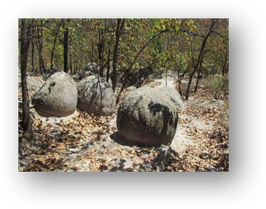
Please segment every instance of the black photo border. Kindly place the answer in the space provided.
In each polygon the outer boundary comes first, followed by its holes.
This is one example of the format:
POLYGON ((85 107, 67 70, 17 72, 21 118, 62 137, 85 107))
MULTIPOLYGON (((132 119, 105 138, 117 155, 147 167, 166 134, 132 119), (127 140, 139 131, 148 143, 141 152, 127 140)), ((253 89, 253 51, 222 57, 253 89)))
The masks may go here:
POLYGON ((251 198, 258 188, 262 166, 262 50, 259 25, 258 21, 252 12, 240 6, 221 4, 161 4, 152 3, 134 4, 128 3, 60 4, 42 4, 30 5, 22 7, 12 13, 5 27, 3 79, 3 144, 5 181, 9 191, 14 198, 20 201, 45 205, 50 204, 130 205, 208 205, 227 204, 244 201, 251 198), (17 168, 17 21, 17 17, 230 17, 229 67, 230 91, 230 105, 229 109, 230 125, 229 137, 230 143, 229 172, 187 173, 57 173, 18 173, 17 168))

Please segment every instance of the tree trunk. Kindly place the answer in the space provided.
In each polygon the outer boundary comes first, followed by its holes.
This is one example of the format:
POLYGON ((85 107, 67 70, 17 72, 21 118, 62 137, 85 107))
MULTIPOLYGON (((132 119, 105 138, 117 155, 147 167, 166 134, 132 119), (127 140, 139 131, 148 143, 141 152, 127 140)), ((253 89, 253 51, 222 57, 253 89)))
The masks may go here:
POLYGON ((34 58, 34 41, 32 37, 31 39, 31 44, 32 48, 31 53, 31 58, 32 72, 35 72, 34 58))
POLYGON ((109 79, 110 67, 110 49, 109 47, 108 54, 107 67, 106 79, 107 83, 109 79))
POLYGON ((224 58, 222 69, 222 74, 224 77, 227 72, 228 74, 228 67, 227 63, 228 59, 228 52, 227 52, 224 58))
MULTIPOLYGON (((25 131, 29 130, 30 121, 29 108, 29 99, 27 83, 27 71, 26 73, 24 69, 26 68, 25 65, 25 60, 24 63, 22 61, 21 66, 21 73, 22 91, 22 101, 23 105, 22 110, 23 114, 22 115, 22 119, 23 123, 22 126, 24 130, 25 131)), ((20 59, 24 59, 26 58, 22 58, 20 59)), ((23 52, 23 51, 24 50, 20 51, 23 52)))
POLYGON ((61 21, 58 26, 58 28, 56 32, 53 44, 53 47, 51 53, 51 70, 53 70, 54 64, 53 57, 54 59, 54 53, 56 46, 57 39, 59 32, 62 22, 63 21, 61 21))
POLYGON ((34 21, 34 19, 31 20, 27 19, 22 19, 21 22, 21 35, 20 33, 21 39, 21 46, 21 55, 20 60, 21 68, 22 96, 22 100, 23 104, 22 111, 23 112, 22 117, 22 126, 25 132, 31 130, 31 121, 29 109, 29 98, 27 84, 27 63, 28 53, 31 37, 31 28, 34 21))
POLYGON ((64 23, 64 29, 65 27, 64 34, 64 72, 67 73, 68 71, 68 37, 69 31, 68 26, 65 25, 65 21, 64 23))
POLYGON ((73 65, 72 58, 72 54, 70 51, 69 56, 69 62, 70 70, 70 74, 73 74, 73 65))
POLYGON ((186 93, 185 99, 188 100, 189 95, 189 91, 193 77, 194 74, 191 73, 189 77, 189 80, 186 93))
POLYGON ((41 22, 41 25, 37 27, 37 32, 38 38, 36 44, 38 50, 39 56, 39 69, 42 76, 45 70, 44 62, 42 53, 43 47, 43 22, 41 22))
POLYGON ((178 90, 182 98, 181 84, 180 70, 180 67, 178 67, 177 71, 178 81, 177 79, 178 85, 178 90))
POLYGON ((122 24, 121 21, 121 19, 117 19, 117 20, 116 37, 114 49, 113 58, 113 77, 112 82, 113 86, 112 86, 114 93, 115 91, 115 89, 117 85, 117 72, 116 68, 117 62, 117 54, 119 42, 119 37, 120 39, 121 32, 124 26, 125 19, 122 20, 122 24), (121 22, 121 27, 120 25, 121 22))
POLYGON ((167 86, 167 68, 165 68, 165 86, 167 86))
POLYGON ((116 103, 118 103, 120 96, 126 84, 128 75, 129 75, 132 68, 137 59, 141 53, 149 44, 153 39, 157 37, 166 32, 170 32, 169 31, 168 29, 161 31, 155 34, 150 38, 146 41, 146 42, 138 52, 135 56, 133 61, 132 61, 130 65, 125 71, 122 77, 123 78, 124 78, 123 84, 118 94, 117 98, 116 103))
POLYGON ((193 77, 195 73, 198 69, 200 65, 200 61, 201 63, 203 58, 204 49, 206 45, 206 43, 210 35, 213 31, 212 30, 213 26, 216 24, 217 20, 215 19, 213 20, 212 18, 212 22, 211 24, 208 32, 206 36, 204 36, 198 57, 196 64, 195 65, 194 59, 194 55, 192 43, 191 44, 192 52, 192 56, 193 68, 194 68, 189 77, 189 80, 186 93, 186 100, 188 100, 190 88, 192 81, 193 77))
POLYGON ((198 92, 197 91, 200 78, 200 70, 199 73, 198 73, 195 87, 194 93, 198 92))
MULTIPOLYGON (((202 76, 201 75, 201 70, 203 58, 203 56, 202 56, 198 70, 197 80, 196 83, 194 93, 196 93, 198 88, 199 80, 200 80, 202 76)), ((203 54, 204 56, 204 53, 203 54)))
POLYGON ((100 67, 99 71, 100 69, 100 77, 103 77, 103 64, 104 48, 104 42, 103 33, 103 29, 98 28, 98 33, 99 39, 98 46, 98 50, 99 66, 100 64, 99 69, 100 67))
POLYGON ((42 48, 44 47, 41 47, 39 53, 39 62, 40 72, 43 76, 44 71, 45 73, 44 59, 43 61, 42 48))

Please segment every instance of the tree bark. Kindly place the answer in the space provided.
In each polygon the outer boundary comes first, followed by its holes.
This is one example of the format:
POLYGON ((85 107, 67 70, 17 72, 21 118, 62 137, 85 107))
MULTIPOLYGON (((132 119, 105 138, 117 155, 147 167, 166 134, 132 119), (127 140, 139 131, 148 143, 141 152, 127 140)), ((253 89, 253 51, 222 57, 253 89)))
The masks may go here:
POLYGON ((27 83, 27 65, 28 53, 31 37, 31 28, 34 21, 34 19, 30 20, 31 19, 22 19, 21 22, 21 35, 20 33, 21 39, 20 37, 21 43, 20 42, 21 50, 20 54, 21 52, 20 60, 21 68, 22 96, 22 100, 23 104, 22 109, 22 126, 25 132, 30 130, 31 128, 31 121, 29 109, 29 99, 27 83))
POLYGON ((200 73, 201 75, 201 69, 200 67, 198 73, 195 87, 194 92, 195 94, 197 92, 198 88, 199 81, 201 77, 200 73))
POLYGON ((213 31, 212 30, 214 25, 216 24, 217 20, 215 19, 213 20, 212 18, 212 22, 211 24, 208 32, 206 36, 204 36, 204 38, 202 42, 200 50, 196 64, 195 65, 193 47, 192 48, 192 54, 193 70, 189 76, 189 80, 186 93, 185 99, 188 100, 190 88, 192 81, 193 77, 195 73, 198 69, 200 65, 200 62, 202 62, 204 49, 206 45, 206 43, 209 37, 213 31))
POLYGON ((53 57, 54 59, 54 53, 56 46, 57 39, 59 32, 62 22, 63 21, 61 21, 58 26, 58 28, 56 32, 53 44, 53 47, 51 53, 51 70, 53 70, 54 64, 53 57))
POLYGON ((34 41, 32 36, 31 41, 31 48, 32 46, 31 54, 31 58, 32 72, 35 72, 34 58, 34 41))
POLYGON ((64 34, 64 72, 67 73, 68 71, 68 36, 69 32, 68 25, 67 27, 64 21, 64 29, 65 27, 64 34))
POLYGON ((116 71, 117 63, 117 54, 119 42, 119 39, 121 35, 122 30, 124 26, 125 18, 124 20, 123 18, 121 23, 121 19, 117 19, 117 20, 116 37, 114 49, 113 58, 113 77, 112 82, 113 86, 112 86, 114 93, 115 91, 115 89, 117 85, 117 69, 116 71))
POLYGON ((45 70, 44 62, 42 53, 43 47, 43 22, 41 22, 41 23, 37 28, 37 32, 38 38, 36 44, 38 50, 39 56, 39 67, 40 73, 42 76, 45 70))
POLYGON ((197 92, 199 81, 200 80, 202 76, 201 75, 201 71, 204 54, 207 52, 203 52, 203 56, 201 57, 200 64, 198 69, 198 73, 195 87, 194 92, 195 94, 197 92))
POLYGON ((108 54, 107 67, 106 80, 108 83, 110 71, 110 52, 111 54, 110 50, 111 51, 109 47, 108 54))
POLYGON ((98 46, 98 54, 99 62, 100 77, 103 77, 103 64, 104 48, 104 36, 103 29, 98 28, 98 39, 99 37, 98 46))
POLYGON ((167 86, 167 68, 165 66, 165 86, 167 86))

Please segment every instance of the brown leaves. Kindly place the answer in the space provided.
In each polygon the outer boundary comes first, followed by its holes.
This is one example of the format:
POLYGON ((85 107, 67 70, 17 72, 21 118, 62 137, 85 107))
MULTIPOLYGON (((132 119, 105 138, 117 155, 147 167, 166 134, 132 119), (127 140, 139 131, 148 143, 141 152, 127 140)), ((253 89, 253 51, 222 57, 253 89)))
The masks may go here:
POLYGON ((59 123, 49 123, 45 120, 36 117, 33 121, 33 126, 35 133, 35 140, 34 144, 29 144, 29 140, 26 140, 27 135, 20 130, 19 136, 22 142, 20 149, 19 166, 19 171, 88 171, 92 172, 101 171, 175 171, 179 172, 198 171, 229 171, 229 119, 225 112, 224 107, 217 106, 213 108, 198 107, 200 103, 204 102, 207 98, 208 94, 202 94, 200 98, 195 94, 195 99, 188 104, 188 108, 184 111, 180 113, 178 124, 183 127, 183 131, 180 136, 184 137, 188 137, 193 141, 192 145, 186 145, 187 148, 182 152, 178 153, 172 150, 167 154, 169 160, 164 162, 158 161, 162 156, 162 149, 154 147, 141 147, 134 145, 127 145, 119 142, 119 137, 112 139, 109 135, 114 135, 117 131, 115 125, 110 128, 110 122, 116 115, 109 117, 97 117, 92 114, 78 111, 77 115, 70 119, 59 123))
MULTIPOLYGON (((30 149, 28 144, 23 147, 21 159, 22 157, 29 163, 20 165, 19 170, 21 171, 64 171, 69 169, 74 171, 78 171, 78 168, 68 162, 69 155, 82 153, 82 150, 90 143, 100 140, 105 140, 105 134, 109 134, 110 130, 108 118, 102 117, 96 117, 92 114, 88 114, 84 112, 79 112, 79 114, 69 120, 62 122, 59 124, 53 124, 47 123, 39 118, 35 118, 33 121, 33 126, 36 137, 34 146, 30 149)), ((90 153, 96 152, 96 148, 91 148, 90 153)), ((29 138, 25 132, 21 137, 29 138)))
POLYGON ((216 105, 210 108, 208 107, 200 106, 201 103, 208 101, 212 98, 212 94, 204 89, 200 89, 198 94, 193 95, 194 100, 187 102, 187 109, 179 114, 180 117, 178 123, 184 127, 186 131, 186 135, 194 139, 195 145, 188 146, 186 150, 178 154, 172 155, 171 160, 170 158, 171 166, 166 167, 166 171, 229 171, 229 124, 228 105, 228 101, 224 101, 225 105, 216 105))
POLYGON ((172 156, 171 160, 172 166, 172 170, 179 171, 193 171, 191 172, 198 171, 229 171, 229 133, 228 129, 220 127, 220 128, 215 127, 212 131, 206 130, 198 130, 195 128, 190 128, 190 130, 197 142, 197 145, 193 145, 189 146, 186 150, 178 155, 172 156))

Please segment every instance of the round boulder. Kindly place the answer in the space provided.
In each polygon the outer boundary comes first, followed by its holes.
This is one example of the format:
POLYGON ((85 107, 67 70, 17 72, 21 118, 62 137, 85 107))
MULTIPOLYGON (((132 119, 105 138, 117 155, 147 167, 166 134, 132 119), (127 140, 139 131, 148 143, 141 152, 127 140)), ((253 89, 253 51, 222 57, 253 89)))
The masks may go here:
POLYGON ((156 145, 163 144, 167 145, 171 144, 173 138, 177 127, 178 119, 178 115, 177 110, 171 99, 161 92, 155 89, 147 87, 141 87, 129 93, 122 102, 119 108, 117 116, 117 123, 118 133, 127 140, 133 142, 137 142, 141 144, 148 145, 156 145))
POLYGON ((57 72, 49 77, 43 85, 36 91, 32 97, 32 102, 35 107, 36 111, 42 116, 48 117, 51 116, 62 117, 70 115, 74 113, 76 108, 77 102, 77 88, 76 84, 72 78, 67 73, 61 72, 57 72))
POLYGON ((106 116, 111 115, 114 111, 116 106, 115 97, 114 93, 112 89, 105 79, 97 76, 89 76, 84 78, 77 84, 78 90, 78 107, 80 110, 88 112, 98 116, 106 116))
POLYGON ((173 102, 177 108, 177 109, 182 111, 184 107, 182 98, 177 90, 173 88, 168 86, 165 86, 159 89, 159 90, 169 97, 173 102))

